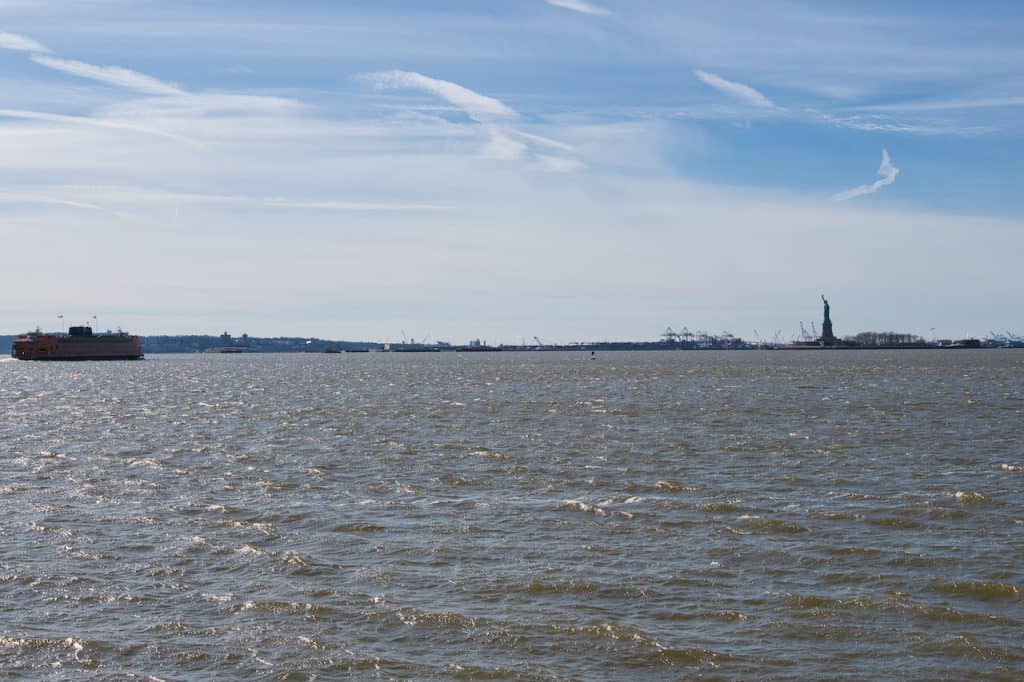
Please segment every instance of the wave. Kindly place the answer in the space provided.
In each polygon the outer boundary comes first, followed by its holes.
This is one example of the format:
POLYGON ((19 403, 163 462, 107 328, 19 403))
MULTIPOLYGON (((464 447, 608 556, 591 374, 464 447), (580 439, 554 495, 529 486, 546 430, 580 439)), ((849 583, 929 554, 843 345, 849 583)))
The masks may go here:
POLYGON ((693 486, 686 486, 676 481, 668 480, 658 480, 655 485, 656 489, 672 492, 696 492, 697 488, 693 486))
POLYGON ((746 527, 769 533, 801 533, 810 532, 809 528, 785 521, 765 518, 755 515, 744 515, 737 518, 746 527))
POLYGON ((856 610, 883 610, 888 608, 889 604, 863 597, 858 597, 846 599, 834 598, 815 595, 801 595, 791 594, 787 596, 787 600, 792 607, 799 610, 833 611, 856 610))
MULTIPOLYGON (((939 638, 924 640, 918 645, 921 651, 929 655, 940 655, 947 659, 959 658, 964 659, 974 659, 987 662, 990 666, 994 661, 1012 665, 1020 661, 1024 658, 1012 648, 987 645, 976 637, 966 634, 956 634, 939 638)), ((962 679, 967 679, 968 675, 964 675, 962 679)), ((1011 676, 1005 679, 1016 679, 1011 676)))
POLYGON ((730 502, 714 502, 712 503, 708 503, 698 506, 698 510, 705 513, 734 513, 742 511, 742 508, 730 502))
POLYGON ((994 581, 968 580, 959 582, 936 583, 933 589, 944 594, 956 596, 966 596, 983 601, 994 601, 1001 600, 1020 601, 1022 596, 1020 588, 1013 584, 994 581))
POLYGON ((971 491, 957 491, 954 496, 957 501, 966 504, 984 504, 990 502, 990 498, 982 493, 971 491))
POLYGON ((6 649, 14 649, 19 654, 37 651, 64 651, 70 653, 70 658, 64 661, 53 661, 50 665, 54 668, 60 668, 65 663, 73 663, 90 668, 99 667, 99 661, 87 656, 82 658, 82 654, 86 647, 86 642, 80 639, 72 637, 62 638, 0 636, 0 653, 6 649))
MULTIPOLYGON (((569 510, 580 511, 600 516, 614 515, 628 519, 634 519, 634 513, 618 510, 609 510, 606 506, 617 502, 614 500, 607 500, 601 503, 603 506, 597 504, 593 504, 577 499, 566 499, 556 506, 556 511, 565 511, 569 510)), ((635 501, 639 501, 640 498, 627 498, 620 504, 630 504, 635 501)))
POLYGON ((581 500, 571 499, 567 499, 557 506, 555 510, 576 510, 603 516, 607 514, 607 510, 597 505, 587 503, 581 500))
POLYGON ((867 522, 872 525, 887 528, 903 529, 908 530, 921 528, 922 524, 920 522, 900 517, 888 516, 889 517, 871 518, 867 522))

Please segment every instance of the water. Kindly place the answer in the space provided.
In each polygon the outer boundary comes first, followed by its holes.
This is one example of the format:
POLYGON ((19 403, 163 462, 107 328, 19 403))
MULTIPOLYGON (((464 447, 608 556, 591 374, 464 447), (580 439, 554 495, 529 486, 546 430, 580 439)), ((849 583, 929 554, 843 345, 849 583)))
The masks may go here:
POLYGON ((1024 669, 1024 443, 1024 352, 992 351, 645 353, 579 353, 155 356, 141 363, 0 363, 0 595, 0 677, 32 679, 456 679, 1019 679, 1024 669))

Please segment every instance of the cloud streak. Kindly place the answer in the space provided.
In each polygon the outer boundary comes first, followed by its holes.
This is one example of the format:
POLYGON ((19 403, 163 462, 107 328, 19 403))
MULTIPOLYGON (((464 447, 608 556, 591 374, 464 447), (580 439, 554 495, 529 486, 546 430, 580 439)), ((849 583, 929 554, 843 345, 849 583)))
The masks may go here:
POLYGON ((590 4, 584 0, 546 0, 547 4, 557 7, 585 14, 597 16, 607 16, 613 14, 610 10, 590 4))
POLYGON ((929 136, 942 135, 977 136, 995 132, 996 128, 989 126, 979 126, 959 125, 948 123, 937 123, 914 120, 903 120, 875 115, 870 117, 859 116, 840 116, 808 110, 812 120, 823 121, 834 126, 869 132, 900 133, 929 136))
POLYGON ((188 93, 177 86, 159 80, 155 78, 126 68, 113 66, 100 66, 73 60, 67 60, 40 54, 33 54, 30 58, 36 63, 48 68, 83 78, 152 95, 180 96, 188 93))
POLYGON ((392 70, 361 75, 360 79, 370 83, 378 89, 417 89, 431 94, 455 106, 476 122, 487 136, 488 140, 482 151, 485 157, 508 161, 532 157, 540 169, 564 172, 584 166, 579 161, 532 153, 532 147, 542 147, 563 152, 575 152, 572 146, 549 138, 517 130, 509 124, 519 116, 515 110, 498 99, 484 95, 456 83, 434 78, 415 72, 392 70))
POLYGON ((0 118, 18 119, 84 126, 131 132, 162 137, 182 142, 199 147, 205 146, 200 142, 190 137, 169 132, 153 127, 115 119, 67 115, 16 109, 0 109, 0 118))
POLYGON ((473 120, 482 123, 515 118, 517 113, 499 100, 476 92, 453 82, 432 78, 416 72, 393 70, 368 74, 361 77, 380 89, 416 89, 431 93, 464 111, 473 120))
POLYGON ((773 102, 757 90, 749 86, 723 78, 715 74, 698 69, 694 71, 695 76, 700 80, 711 87, 729 96, 755 107, 771 109, 776 107, 773 102))
POLYGON ((0 203, 5 204, 34 204, 51 205, 86 210, 107 210, 102 207, 95 204, 53 197, 27 195, 27 196, 0 194, 0 203))
POLYGON ((556 140, 542 136, 513 129, 513 133, 535 144, 552 149, 568 152, 574 152, 577 150, 572 145, 556 140))
POLYGON ((900 171, 891 162, 890 156, 885 148, 882 149, 882 161, 877 173, 881 178, 873 183, 856 187, 837 194, 832 197, 833 201, 838 202, 845 201, 860 196, 871 194, 884 187, 893 184, 900 171))
POLYGON ((0 49, 31 52, 38 53, 46 53, 50 50, 40 43, 32 39, 14 33, 0 32, 0 49))
POLYGON ((91 210, 107 210, 106 205, 126 207, 149 205, 188 205, 192 204, 241 205, 257 208, 264 207, 278 209, 354 212, 427 212, 452 210, 452 206, 439 204, 295 199, 278 196, 265 197, 225 194, 208 194, 170 191, 140 186, 100 185, 57 185, 53 186, 24 186, 0 190, 0 204, 34 203, 53 204, 91 210))
POLYGON ((529 148, 527 144, 511 138, 502 128, 495 126, 488 126, 487 130, 490 140, 484 150, 484 155, 490 158, 502 160, 513 160, 521 158, 528 152, 529 148))
POLYGON ((303 201, 274 197, 263 200, 264 205, 275 208, 338 211, 371 212, 441 211, 450 209, 450 206, 434 204, 352 202, 340 201, 303 201))
POLYGON ((863 111, 888 112, 922 112, 1012 107, 1024 106, 1024 97, 1018 96, 1000 97, 922 101, 862 106, 857 109, 863 111))

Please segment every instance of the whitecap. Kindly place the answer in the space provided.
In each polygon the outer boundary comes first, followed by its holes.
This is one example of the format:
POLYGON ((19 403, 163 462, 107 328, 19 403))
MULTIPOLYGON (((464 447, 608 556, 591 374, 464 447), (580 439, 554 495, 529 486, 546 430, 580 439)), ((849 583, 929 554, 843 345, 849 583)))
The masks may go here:
POLYGON ((564 500, 561 506, 563 508, 574 509, 589 513, 594 513, 598 515, 606 515, 606 510, 599 506, 588 503, 581 500, 571 499, 567 500, 564 500))
POLYGON ((960 502, 967 504, 978 504, 988 502, 989 498, 985 495, 981 493, 972 491, 957 491, 955 494, 955 499, 960 502))
POLYGON ((233 599, 233 595, 229 594, 220 595, 211 593, 204 593, 200 596, 210 601, 220 602, 222 603, 231 601, 233 599))
POLYGON ((265 552, 248 544, 246 544, 241 547, 236 549, 235 551, 242 554, 251 554, 259 556, 265 555, 265 552))

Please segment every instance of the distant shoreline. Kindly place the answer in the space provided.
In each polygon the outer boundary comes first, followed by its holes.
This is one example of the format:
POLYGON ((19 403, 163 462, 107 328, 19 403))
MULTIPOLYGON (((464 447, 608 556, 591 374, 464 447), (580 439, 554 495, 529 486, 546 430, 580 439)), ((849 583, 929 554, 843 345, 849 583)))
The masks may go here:
MULTIPOLYGON (((746 341, 738 337, 704 337, 694 340, 622 341, 583 342, 567 344, 506 344, 492 345, 479 341, 458 345, 441 342, 429 343, 395 343, 331 340, 306 337, 237 337, 205 335, 162 335, 158 336, 140 336, 146 355, 207 353, 216 354, 280 353, 359 353, 526 352, 703 351, 801 351, 906 350, 958 350, 1008 348, 1024 348, 1024 342, 993 339, 968 339, 941 343, 916 341, 904 344, 860 344, 841 342, 828 346, 813 342, 761 343, 746 341)), ((0 347, 4 355, 8 353, 16 335, 0 335, 0 347)))

